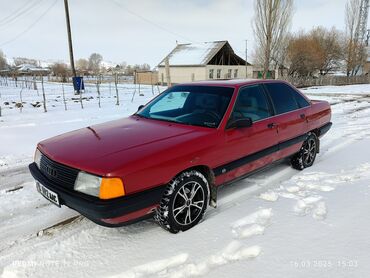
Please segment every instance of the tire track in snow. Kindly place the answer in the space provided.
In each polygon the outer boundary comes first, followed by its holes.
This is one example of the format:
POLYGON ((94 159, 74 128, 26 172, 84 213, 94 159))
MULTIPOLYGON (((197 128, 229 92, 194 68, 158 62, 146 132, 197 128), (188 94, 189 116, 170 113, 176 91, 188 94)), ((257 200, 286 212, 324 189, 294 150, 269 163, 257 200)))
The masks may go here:
POLYGON ((245 217, 240 219, 232 224, 231 229, 234 236, 241 239, 248 238, 255 235, 262 235, 267 227, 270 223, 270 220, 272 216, 272 208, 268 209, 261 209, 245 217))
POLYGON ((355 167, 340 171, 340 172, 331 174, 323 172, 305 172, 300 175, 295 176, 281 184, 281 185, 274 193, 279 195, 281 198, 294 199, 296 202, 292 210, 297 216, 303 216, 311 214, 314 219, 319 220, 323 220, 326 218, 328 211, 326 204, 323 200, 323 196, 319 193, 334 191, 337 187, 370 177, 370 163, 363 163, 355 167))

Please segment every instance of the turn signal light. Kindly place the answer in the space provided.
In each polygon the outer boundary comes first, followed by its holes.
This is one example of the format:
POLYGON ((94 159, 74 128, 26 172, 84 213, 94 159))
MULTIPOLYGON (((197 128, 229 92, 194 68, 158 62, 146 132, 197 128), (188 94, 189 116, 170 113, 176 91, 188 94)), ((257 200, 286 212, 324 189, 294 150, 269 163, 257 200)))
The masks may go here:
POLYGON ((120 197, 125 195, 125 192, 123 183, 121 179, 119 178, 102 178, 100 189, 99 198, 102 199, 110 199, 120 197))

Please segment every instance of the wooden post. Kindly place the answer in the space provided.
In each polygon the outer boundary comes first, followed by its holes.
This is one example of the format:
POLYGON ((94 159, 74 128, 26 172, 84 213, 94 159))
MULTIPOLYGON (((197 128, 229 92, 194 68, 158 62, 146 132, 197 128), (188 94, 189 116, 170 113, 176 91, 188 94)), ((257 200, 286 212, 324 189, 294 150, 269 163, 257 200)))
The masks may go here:
POLYGON ((97 77, 96 85, 97 87, 98 100, 98 104, 99 108, 101 108, 101 104, 100 93, 100 84, 101 80, 98 79, 100 79, 98 75, 97 77))
POLYGON ((79 87, 78 93, 80 97, 80 100, 81 108, 84 109, 82 97, 82 79, 80 83, 80 89, 79 87))
POLYGON ((41 76, 42 91, 43 95, 43 104, 45 114, 47 112, 46 103, 46 99, 44 87, 43 76, 41 76))
POLYGON ((136 92, 136 82, 137 84, 136 79, 136 71, 134 71, 134 91, 132 97, 131 102, 133 102, 136 92))
POLYGON ((152 95, 154 95, 154 90, 153 77, 153 72, 150 72, 151 76, 151 83, 152 95))
POLYGON ((167 86, 169 87, 173 86, 171 84, 170 69, 169 64, 169 59, 168 56, 165 60, 165 68, 166 72, 167 86))
POLYGON ((20 113, 22 113, 23 104, 23 100, 22 96, 23 86, 20 91, 20 113))
POLYGON ((138 86, 139 96, 141 96, 141 87, 140 80, 139 76, 140 76, 137 72, 137 80, 138 86))
POLYGON ((63 99, 65 110, 66 112, 67 110, 67 106, 66 101, 64 88, 64 84, 62 82, 62 91, 63 99))
POLYGON ((34 74, 33 79, 33 84, 34 90, 38 90, 37 86, 36 77, 34 74))
POLYGON ((118 75, 119 74, 115 73, 115 81, 116 97, 116 104, 117 106, 120 105, 119 100, 118 85, 118 75))

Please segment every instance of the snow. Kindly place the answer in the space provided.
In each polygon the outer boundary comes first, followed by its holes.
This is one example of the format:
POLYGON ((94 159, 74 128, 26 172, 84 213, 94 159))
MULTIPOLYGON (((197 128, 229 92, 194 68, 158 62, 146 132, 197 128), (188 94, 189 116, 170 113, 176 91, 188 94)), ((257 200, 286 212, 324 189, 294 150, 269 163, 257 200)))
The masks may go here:
MULTIPOLYGON (((211 54, 226 42, 207 42, 203 43, 183 44, 179 44, 169 56, 169 64, 172 66, 196 65, 201 65, 205 64, 210 57, 211 54)), ((166 62, 162 61, 159 66, 164 66, 166 62)))
POLYGON ((37 193, 32 179, 25 166, 31 161, 35 145, 41 139, 84 126, 126 116, 135 111, 137 106, 150 100, 153 96, 150 85, 142 88, 143 96, 136 95, 131 104, 134 85, 120 85, 120 106, 115 106, 114 89, 111 93, 107 84, 102 87, 102 108, 98 108, 94 87, 88 88, 86 95, 94 98, 86 102, 83 110, 72 99, 71 87, 65 87, 68 100, 68 111, 64 111, 63 103, 55 100, 59 99, 61 85, 48 83, 47 95, 49 111, 45 114, 41 108, 34 108, 28 104, 41 99, 35 92, 25 90, 23 111, 3 107, 5 101, 19 101, 19 89, 0 87, 3 116, 0 120, 0 214, 0 277, 43 277, 47 276, 60 277, 258 277, 367 277, 370 271, 368 260, 369 247, 370 171, 369 149, 370 139, 370 85, 307 88, 303 91, 311 98, 328 100, 332 105, 334 126, 321 140, 321 150, 313 167, 300 171, 294 170, 284 161, 235 184, 221 188, 219 192, 218 208, 207 210, 204 221, 189 231, 174 235, 163 230, 152 220, 114 229, 99 226, 82 217, 78 217, 67 223, 55 225, 77 215, 74 211, 52 205, 37 193))

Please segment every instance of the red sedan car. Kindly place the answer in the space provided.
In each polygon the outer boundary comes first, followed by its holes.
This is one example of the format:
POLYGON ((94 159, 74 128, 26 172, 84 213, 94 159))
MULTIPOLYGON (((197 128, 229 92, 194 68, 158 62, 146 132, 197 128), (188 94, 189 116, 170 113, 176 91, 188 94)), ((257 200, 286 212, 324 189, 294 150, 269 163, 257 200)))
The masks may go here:
POLYGON ((173 233, 191 228, 201 220, 208 205, 216 206, 218 187, 242 178, 267 165, 284 158, 290 158, 292 166, 297 169, 303 169, 312 165, 319 150, 319 138, 331 128, 331 111, 329 102, 310 100, 288 83, 280 81, 253 81, 231 80, 192 83, 174 86, 161 94, 129 117, 63 134, 39 143, 35 155, 35 162, 29 166, 39 192, 54 204, 68 206, 95 222, 107 226, 117 226, 155 215, 161 226, 173 233))

